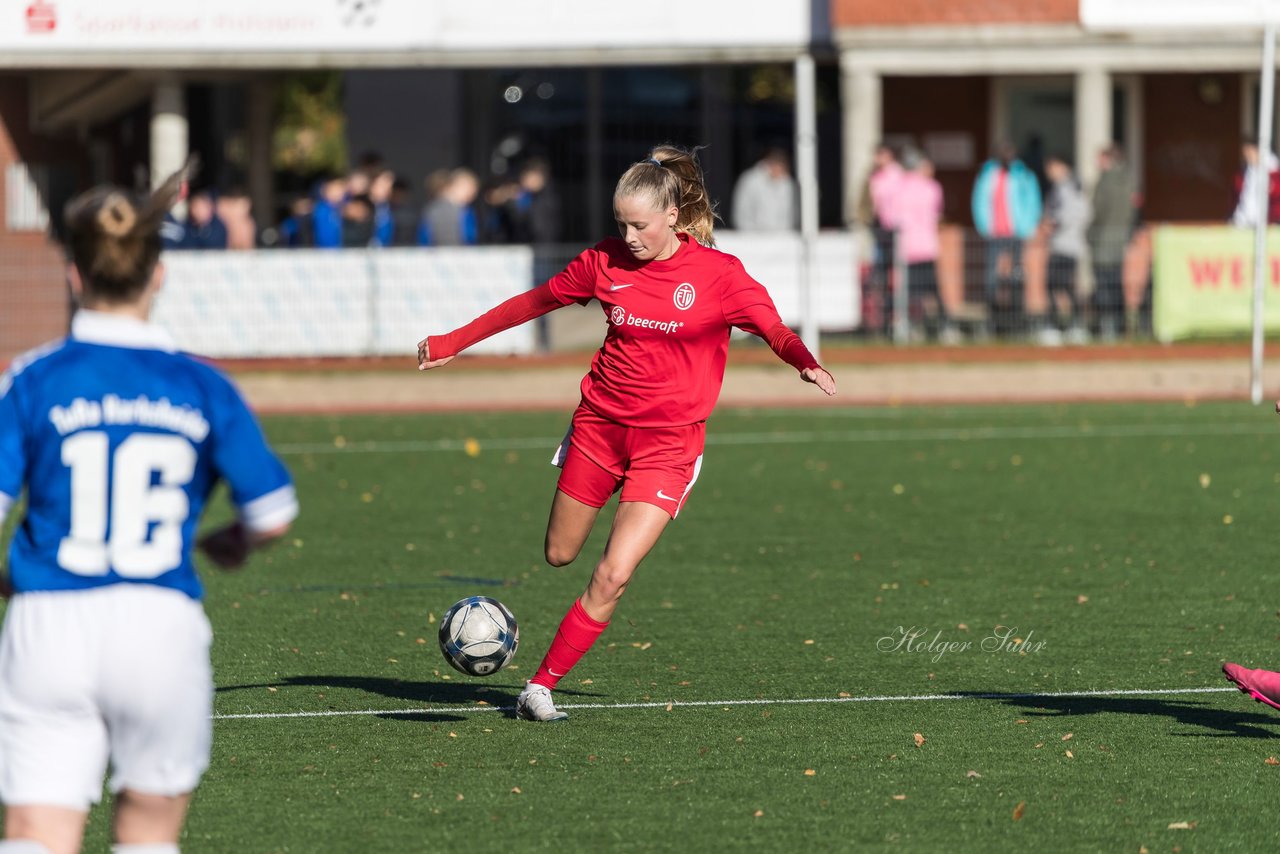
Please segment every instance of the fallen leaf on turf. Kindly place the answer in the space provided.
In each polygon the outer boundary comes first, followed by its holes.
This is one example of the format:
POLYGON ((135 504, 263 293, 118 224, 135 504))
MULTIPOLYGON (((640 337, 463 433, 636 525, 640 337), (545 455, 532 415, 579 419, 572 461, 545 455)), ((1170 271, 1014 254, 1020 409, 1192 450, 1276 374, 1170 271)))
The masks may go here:
POLYGON ((1026 719, 1018 719, 1014 722, 1017 724, 1026 724, 1030 722, 1026 719))
POLYGON ((447 763, 436 761, 438 762, 433 762, 433 767, 447 767, 447 763))
POLYGON ((1025 801, 1020 801, 1015 807, 1012 814, 1012 821, 1018 821, 1022 818, 1025 811, 1026 804, 1025 801))
POLYGON ((753 813, 753 817, 758 818, 763 817, 765 811, 761 810, 757 810, 753 813))
POLYGON ((1271 756, 1264 760, 1264 764, 1271 766, 1275 766, 1280 765, 1280 759, 1278 759, 1274 756, 1271 756))
POLYGON ((521 794, 522 792, 521 788, 519 787, 514 787, 511 789, 511 793, 516 794, 521 794))
POLYGON ((816 642, 812 639, 806 639, 804 642, 805 645, 812 645, 816 642))
POLYGON ((462 793, 457 793, 456 798, 457 801, 463 801, 464 797, 462 793))
POLYGON ((456 733, 456 732, 451 731, 448 733, 448 737, 452 738, 456 738, 458 737, 456 733))
POLYGON ((900 801, 905 800, 908 796, 905 794, 893 794, 892 799, 900 801))
POLYGON ((1076 600, 1078 604, 1083 604, 1089 602, 1089 597, 1082 594, 1077 596, 1076 600))
POLYGON ((843 698, 848 698, 852 695, 848 692, 842 691, 838 693, 838 697, 843 698))
POLYGON ((673 704, 670 702, 665 706, 665 711, 670 712, 671 712, 673 708, 673 704))
POLYGON ((275 693, 279 690, 275 687, 269 686, 267 688, 268 692, 275 693))
POLYGON ((1062 736, 1061 741, 1067 741, 1073 738, 1073 733, 1069 732, 1062 736))
POLYGON ((956 625, 958 630, 966 631, 970 630, 966 623, 960 623, 956 625))
POLYGON ((1195 829, 1197 822, 1180 821, 1171 823, 1168 825, 1168 829, 1195 829))
POLYGON ((807 769, 803 772, 805 776, 815 776, 817 772, 813 769, 807 769))
POLYGON ((421 798, 421 794, 417 792, 415 792, 411 794, 412 799, 419 799, 421 798))
POLYGON ((1034 747, 1037 749, 1042 748, 1044 744, 1042 741, 1041 743, 1037 743, 1034 747))
POLYGON ((593 680, 589 678, 587 679, 580 680, 580 684, 587 685, 593 684, 593 680))
POLYGON ((1206 489, 1210 486, 1211 482, 1211 476, 1207 473, 1202 473, 1199 477, 1199 483, 1201 487, 1206 489))
POLYGON ((1065 752, 1065 756, 1070 759, 1074 759, 1074 753, 1070 750, 1066 750, 1065 752))
POLYGON ((913 734, 913 739, 917 747, 921 747, 926 741, 925 737, 921 733, 917 732, 913 734))
POLYGON ((966 774, 966 778, 970 779, 979 778, 983 776, 975 770, 969 770, 966 774))

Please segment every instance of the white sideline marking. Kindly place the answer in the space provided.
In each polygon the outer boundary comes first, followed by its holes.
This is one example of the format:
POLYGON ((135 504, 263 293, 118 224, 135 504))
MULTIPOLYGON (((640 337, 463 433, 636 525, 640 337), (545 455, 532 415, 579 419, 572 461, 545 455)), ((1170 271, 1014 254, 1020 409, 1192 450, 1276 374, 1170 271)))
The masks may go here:
MULTIPOLYGON (((915 701, 1033 699, 1203 694, 1232 692, 1239 689, 1227 686, 1219 687, 1154 689, 1130 689, 1035 693, 999 693, 900 695, 774 699, 745 699, 714 701, 678 701, 662 702, 557 704, 557 708, 564 710, 609 710, 665 708, 669 705, 675 708, 857 703, 862 702, 908 702, 915 701)), ((406 709, 335 710, 300 712, 214 714, 213 720, 274 719, 320 717, 337 717, 511 711, 513 706, 458 706, 418 707, 406 709)))
MULTIPOLYGON (((706 440, 707 445, 755 445, 809 442, 858 443, 960 440, 1131 438, 1280 435, 1280 431, 1273 424, 1260 422, 1255 424, 1188 425, 1184 424, 1076 425, 1032 427, 970 427, 840 431, 813 431, 710 434, 706 440)), ((438 440, 388 440, 350 441, 340 446, 330 443, 288 443, 277 445, 275 450, 282 455, 364 453, 406 453, 463 451, 471 440, 442 439, 438 440)), ((531 438, 474 439, 483 450, 517 450, 556 447, 564 437, 535 437, 531 438)))

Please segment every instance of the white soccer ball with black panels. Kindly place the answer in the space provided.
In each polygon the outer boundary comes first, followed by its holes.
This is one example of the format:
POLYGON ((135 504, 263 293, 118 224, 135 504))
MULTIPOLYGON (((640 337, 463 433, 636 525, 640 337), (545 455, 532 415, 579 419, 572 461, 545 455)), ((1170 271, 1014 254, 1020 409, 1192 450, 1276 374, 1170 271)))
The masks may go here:
POLYGON ((472 596, 455 603, 442 618, 439 631, 439 643, 445 658, 455 669, 472 676, 486 676, 497 672, 510 663, 518 647, 518 625, 510 610, 495 598, 481 596, 472 596))

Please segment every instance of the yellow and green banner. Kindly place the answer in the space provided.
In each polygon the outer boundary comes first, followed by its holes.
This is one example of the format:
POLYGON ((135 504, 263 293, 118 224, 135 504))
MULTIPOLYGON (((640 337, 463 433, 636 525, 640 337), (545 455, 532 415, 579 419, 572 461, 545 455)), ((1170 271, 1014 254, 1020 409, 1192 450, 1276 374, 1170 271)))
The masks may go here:
MULTIPOLYGON (((1165 342, 1200 336, 1246 335, 1252 330, 1252 299, 1254 268, 1254 230, 1222 226, 1161 226, 1156 229, 1153 248, 1153 325, 1156 338, 1165 342)), ((1268 332, 1280 332, 1280 228, 1270 228, 1267 241, 1265 327, 1268 332)))

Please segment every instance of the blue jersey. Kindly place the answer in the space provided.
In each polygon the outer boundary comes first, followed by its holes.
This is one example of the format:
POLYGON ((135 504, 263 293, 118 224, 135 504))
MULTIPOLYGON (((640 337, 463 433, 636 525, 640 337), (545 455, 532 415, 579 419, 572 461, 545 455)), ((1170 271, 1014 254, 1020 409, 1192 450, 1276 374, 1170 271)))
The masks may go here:
POLYGON ((288 523, 297 515, 297 502, 288 472, 267 446, 257 422, 232 384, 217 370, 175 350, 168 336, 156 326, 116 315, 81 310, 74 319, 70 337, 20 356, 0 378, 0 517, 27 486, 27 511, 10 547, 9 574, 15 592, 86 589, 114 583, 147 583, 176 589, 198 600, 203 592, 191 558, 199 515, 217 480, 225 479, 243 523, 252 530, 268 531, 288 523))

